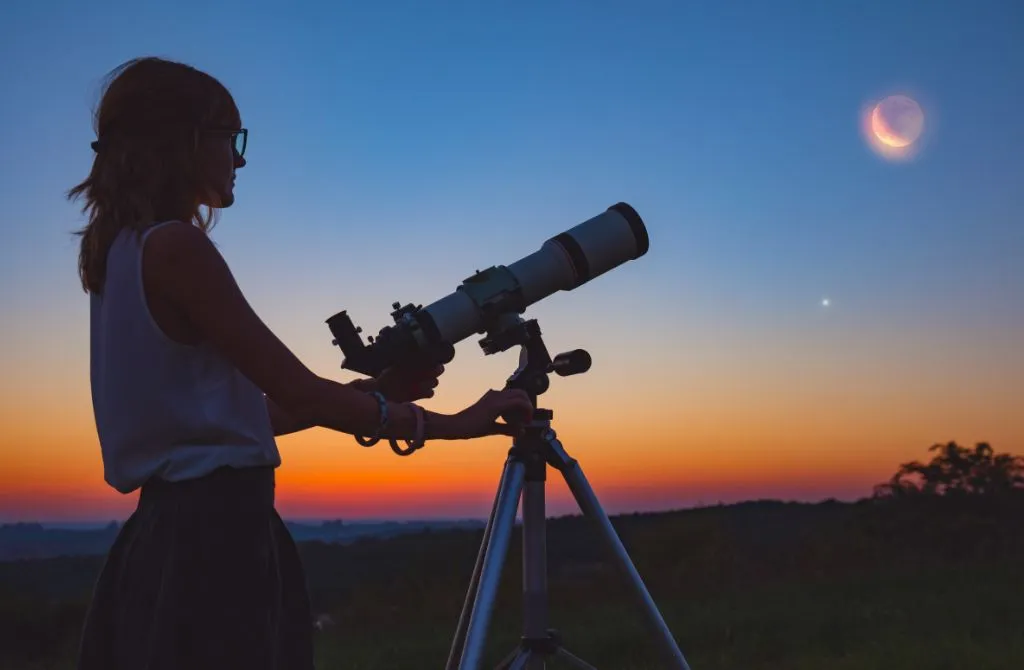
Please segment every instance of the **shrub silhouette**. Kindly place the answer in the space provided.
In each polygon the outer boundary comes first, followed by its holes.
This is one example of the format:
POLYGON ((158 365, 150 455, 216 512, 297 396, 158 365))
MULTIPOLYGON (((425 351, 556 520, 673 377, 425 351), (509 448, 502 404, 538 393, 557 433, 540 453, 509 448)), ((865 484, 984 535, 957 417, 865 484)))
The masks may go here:
POLYGON ((996 454, 987 442, 980 442, 972 449, 961 446, 952 441, 945 444, 935 444, 928 450, 937 453, 927 464, 915 461, 902 464, 890 480, 875 487, 874 494, 875 498, 899 498, 913 496, 970 496, 1003 497, 1024 492, 1024 458, 1007 454, 996 454))

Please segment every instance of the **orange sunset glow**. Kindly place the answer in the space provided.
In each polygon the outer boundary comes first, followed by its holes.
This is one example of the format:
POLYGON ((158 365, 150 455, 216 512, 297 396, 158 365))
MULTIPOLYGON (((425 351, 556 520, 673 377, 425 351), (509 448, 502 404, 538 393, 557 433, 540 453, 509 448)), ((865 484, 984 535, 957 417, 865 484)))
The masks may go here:
MULTIPOLYGON (((843 334, 840 326, 817 324, 818 334, 796 343, 764 339, 761 351, 743 350, 733 336, 722 338, 720 348, 698 338, 674 351, 665 330, 631 332, 625 323, 602 333, 573 333, 549 310, 536 310, 551 319, 549 341, 588 348, 596 359, 590 373, 564 379, 553 375, 551 391, 541 397, 542 405, 555 408, 554 426, 567 451, 576 458, 609 512, 666 509, 758 498, 818 500, 827 498, 852 499, 869 494, 873 485, 886 479, 900 462, 916 458, 935 441, 951 438, 1012 444, 1024 438, 1013 400, 1021 382, 1004 367, 1013 364, 1016 344, 997 332, 986 335, 987 347, 961 349, 955 337, 934 336, 928 346, 920 346, 914 333, 843 334), (619 353, 615 345, 631 337, 639 341, 630 354, 619 353), (643 351, 665 351, 662 357, 642 356, 643 351)), ((495 493, 509 441, 498 436, 469 442, 435 442, 408 458, 397 457, 383 444, 364 449, 349 436, 321 428, 279 438, 284 463, 278 474, 278 506, 283 516, 294 518, 381 518, 486 517, 495 493)), ((82 360, 68 353, 46 360, 8 359, 2 416, 8 448, 0 483, 0 514, 9 519, 81 521, 124 518, 132 510, 136 496, 122 496, 105 486, 88 396, 88 371, 82 360), (53 415, 52 398, 61 397, 61 410, 53 415)), ((436 411, 455 411, 488 386, 499 386, 514 359, 510 355, 483 356, 470 345, 462 346, 443 377, 439 397, 422 403, 436 411)), ((556 470, 549 479, 549 509, 552 514, 578 513, 574 502, 556 470)), ((314 331, 310 340, 321 351, 310 362, 318 370, 336 369, 339 359, 314 331)), ((352 375, 339 371, 334 378, 351 379, 352 375)))

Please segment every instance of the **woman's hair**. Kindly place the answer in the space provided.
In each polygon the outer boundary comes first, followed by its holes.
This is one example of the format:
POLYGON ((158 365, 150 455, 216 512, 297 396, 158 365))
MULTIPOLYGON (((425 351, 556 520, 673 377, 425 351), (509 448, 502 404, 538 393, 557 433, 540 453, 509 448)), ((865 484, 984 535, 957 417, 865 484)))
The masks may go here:
POLYGON ((197 152, 200 131, 239 127, 241 118, 230 92, 215 78, 188 65, 149 56, 124 63, 108 73, 94 121, 97 140, 92 144, 96 154, 89 176, 67 193, 71 201, 84 196, 83 212, 88 213, 88 224, 75 233, 80 236, 79 273, 84 291, 99 293, 105 277, 107 252, 117 235, 126 228, 138 233, 153 222, 173 219, 191 222, 208 231, 215 223, 214 210, 208 206, 203 214, 207 185, 203 183, 197 152))

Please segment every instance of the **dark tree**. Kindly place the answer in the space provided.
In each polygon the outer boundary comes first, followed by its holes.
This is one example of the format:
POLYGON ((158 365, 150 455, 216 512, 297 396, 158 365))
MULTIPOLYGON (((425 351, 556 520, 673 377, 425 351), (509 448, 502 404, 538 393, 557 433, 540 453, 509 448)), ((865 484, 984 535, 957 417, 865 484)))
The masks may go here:
POLYGON ((876 486, 874 494, 876 498, 918 496, 1000 496, 1024 492, 1024 458, 1007 454, 995 454, 989 443, 981 442, 971 449, 951 441, 945 444, 935 444, 928 450, 936 453, 928 464, 915 461, 902 464, 889 482, 876 486))

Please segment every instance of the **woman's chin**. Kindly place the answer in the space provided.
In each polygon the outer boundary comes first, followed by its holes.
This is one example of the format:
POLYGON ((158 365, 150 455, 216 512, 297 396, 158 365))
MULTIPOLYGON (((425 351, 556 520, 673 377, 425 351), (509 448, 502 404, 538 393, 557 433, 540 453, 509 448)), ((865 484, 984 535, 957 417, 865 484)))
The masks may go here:
POLYGON ((202 204, 208 207, 216 209, 221 209, 230 207, 235 201, 233 190, 230 189, 224 192, 209 195, 202 204))

